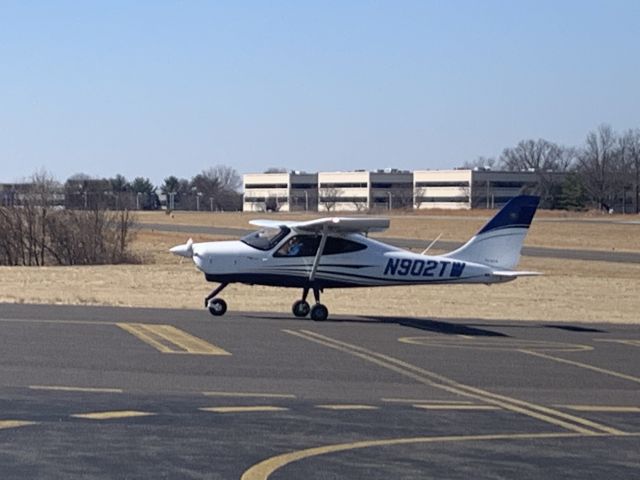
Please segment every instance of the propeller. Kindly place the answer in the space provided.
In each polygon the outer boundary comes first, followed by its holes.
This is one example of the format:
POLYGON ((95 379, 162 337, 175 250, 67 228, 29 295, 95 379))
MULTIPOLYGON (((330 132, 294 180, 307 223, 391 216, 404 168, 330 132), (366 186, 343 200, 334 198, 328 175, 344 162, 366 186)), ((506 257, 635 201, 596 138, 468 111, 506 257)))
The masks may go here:
POLYGON ((188 238, 190 239, 184 244, 175 246, 170 249, 170 252, 176 255, 188 258, 191 258, 193 255, 193 242, 192 238, 188 238))

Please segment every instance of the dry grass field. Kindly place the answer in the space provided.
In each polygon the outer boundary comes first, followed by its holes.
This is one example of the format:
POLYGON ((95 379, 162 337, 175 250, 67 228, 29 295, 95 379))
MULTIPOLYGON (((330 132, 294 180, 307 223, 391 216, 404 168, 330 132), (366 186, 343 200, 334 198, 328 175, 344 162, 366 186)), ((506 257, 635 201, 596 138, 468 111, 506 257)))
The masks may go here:
MULTIPOLYGON (((333 290, 324 291, 323 301, 333 314, 346 314, 451 318, 531 320, 559 322, 609 322, 640 323, 640 264, 575 261, 524 257, 520 268, 544 272, 545 276, 521 279, 511 283, 488 287, 482 285, 394 287, 333 290)), ((135 250, 146 262, 141 265, 27 268, 23 267, 0 267, 0 302, 54 303, 184 308, 201 308, 203 298, 212 288, 190 262, 170 255, 167 249, 186 240, 186 234, 140 230, 135 243, 135 250)), ((621 225, 566 222, 535 222, 527 239, 527 245, 613 250, 640 251, 640 225, 621 225)), ((473 234, 485 220, 481 216, 459 215, 445 218, 430 216, 397 216, 392 219, 392 228, 387 235, 432 238, 443 231, 442 240, 464 240, 473 234)), ((289 312, 291 303, 300 295, 298 290, 232 285, 222 294, 232 310, 289 312)), ((150 223, 172 223, 247 227, 247 221, 256 215, 242 214, 174 214, 173 218, 157 213, 143 216, 140 221, 150 223)), ((195 234, 194 241, 218 240, 222 237, 195 234)), ((203 309, 203 320, 209 316, 203 309)))

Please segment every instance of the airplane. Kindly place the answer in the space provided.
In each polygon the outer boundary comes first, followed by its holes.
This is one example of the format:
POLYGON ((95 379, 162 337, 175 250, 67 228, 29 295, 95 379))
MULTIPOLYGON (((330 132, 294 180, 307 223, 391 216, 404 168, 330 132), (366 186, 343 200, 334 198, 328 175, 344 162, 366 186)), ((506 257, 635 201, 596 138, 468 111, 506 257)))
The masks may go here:
POLYGON ((223 316, 227 309, 226 301, 216 296, 230 283, 298 288, 302 289, 302 297, 293 303, 292 312, 297 317, 309 317, 316 321, 327 320, 329 313, 327 307, 320 303, 320 294, 324 289, 335 288, 474 283, 485 284, 508 282, 522 276, 540 275, 536 272, 514 270, 519 261, 522 245, 539 203, 539 197, 522 195, 513 198, 466 243, 453 251, 440 255, 419 254, 387 244, 369 237, 368 233, 383 231, 389 227, 389 218, 359 217, 330 217, 304 221, 274 220, 253 220, 248 223, 261 228, 237 240, 194 243, 190 238, 187 243, 170 248, 170 253, 192 259, 207 281, 220 283, 205 299, 205 306, 213 316, 223 316), (313 292, 315 302, 312 307, 307 300, 309 291, 313 292))

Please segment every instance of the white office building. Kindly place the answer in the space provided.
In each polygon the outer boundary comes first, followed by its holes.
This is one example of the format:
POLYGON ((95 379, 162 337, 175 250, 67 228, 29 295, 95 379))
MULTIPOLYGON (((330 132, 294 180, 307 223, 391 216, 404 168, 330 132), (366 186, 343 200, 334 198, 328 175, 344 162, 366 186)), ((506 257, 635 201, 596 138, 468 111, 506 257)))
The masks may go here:
POLYGON ((264 173, 244 174, 244 188, 243 211, 317 211, 318 185, 318 173, 290 172, 288 173, 264 173))
MULTIPOLYGON (((520 194, 533 192, 537 190, 542 179, 540 173, 527 171, 523 172, 497 171, 478 169, 458 169, 454 170, 419 170, 414 172, 414 208, 419 209, 453 209, 494 208, 501 207, 510 199, 520 194)), ((561 182, 564 177, 563 173, 545 172, 544 178, 546 182, 561 182)))
POLYGON ((323 212, 338 211, 364 212, 371 210, 387 210, 398 208, 411 207, 412 203, 413 180, 411 172, 392 169, 374 171, 318 172, 318 210, 323 212))

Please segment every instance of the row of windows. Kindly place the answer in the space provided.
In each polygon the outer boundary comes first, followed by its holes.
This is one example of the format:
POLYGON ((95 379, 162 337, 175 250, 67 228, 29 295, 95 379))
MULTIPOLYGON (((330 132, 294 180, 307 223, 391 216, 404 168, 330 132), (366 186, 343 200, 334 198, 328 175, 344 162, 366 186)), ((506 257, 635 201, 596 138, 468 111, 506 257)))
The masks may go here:
POLYGON ((342 203, 363 202, 367 202, 369 198, 361 196, 354 196, 348 197, 335 195, 337 196, 320 196, 320 202, 336 202, 342 203))
MULTIPOLYGON (((528 185, 536 185, 537 182, 533 181, 534 182, 528 181, 493 181, 489 180, 488 182, 491 187, 500 188, 521 188, 528 185)), ((482 186, 486 184, 486 182, 481 182, 475 185, 482 186)))
MULTIPOLYGON (((274 257, 310 257, 316 255, 319 245, 321 237, 314 235, 298 235, 292 237, 288 240, 274 253, 274 257)), ((354 241, 339 237, 327 237, 323 252, 323 255, 342 254, 367 249, 366 245, 354 241)))
POLYGON ((398 182, 388 183, 376 182, 372 182, 371 184, 371 188, 381 188, 387 189, 396 188, 400 189, 404 188, 406 189, 410 189, 414 186, 412 182, 398 182))
POLYGON ((288 188, 288 184, 286 183, 263 184, 262 184, 259 183, 255 184, 245 184, 245 188, 248 189, 262 189, 283 188, 288 188))
MULTIPOLYGON (((420 181, 415 183, 415 187, 469 187, 469 182, 465 181, 420 181)), ((526 185, 535 185, 536 181, 494 181, 488 180, 490 186, 498 188, 520 188, 526 185)), ((324 183, 320 184, 320 188, 368 188, 367 182, 352 182, 350 183, 324 183)), ((411 188, 413 184, 405 182, 397 183, 371 182, 371 188, 411 188)), ((273 184, 246 184, 245 189, 275 189, 279 188, 286 189, 290 187, 285 183, 275 183, 273 184)), ((317 184, 311 183, 297 183, 291 185, 291 188, 302 189, 313 189, 317 187, 317 184)), ((486 185, 487 182, 479 182, 475 185, 486 185)))
POLYGON ((438 197, 416 196, 416 202, 427 202, 436 203, 443 202, 441 203, 450 202, 465 202, 465 203, 469 202, 469 196, 442 197, 438 197))
POLYGON ((320 184, 320 188, 367 188, 369 183, 365 182, 359 182, 345 183, 339 182, 341 183, 322 183, 320 184))
POLYGON ((441 181, 437 182, 433 181, 421 181, 419 182, 415 182, 415 187, 469 187, 469 181, 441 181))
POLYGON ((244 202, 249 203, 262 203, 267 201, 268 200, 279 203, 280 204, 284 203, 288 203, 288 198, 286 197, 249 197, 245 196, 244 198, 244 202))

